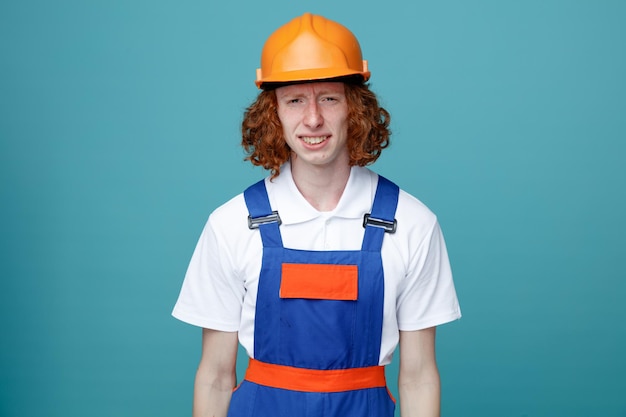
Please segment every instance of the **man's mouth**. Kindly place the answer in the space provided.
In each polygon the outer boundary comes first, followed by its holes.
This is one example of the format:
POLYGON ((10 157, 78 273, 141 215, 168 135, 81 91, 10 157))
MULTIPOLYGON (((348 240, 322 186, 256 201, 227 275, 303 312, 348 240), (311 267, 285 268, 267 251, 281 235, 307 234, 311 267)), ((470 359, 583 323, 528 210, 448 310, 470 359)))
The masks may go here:
POLYGON ((326 140, 329 136, 302 136, 301 138, 306 144, 313 145, 319 144, 326 140))

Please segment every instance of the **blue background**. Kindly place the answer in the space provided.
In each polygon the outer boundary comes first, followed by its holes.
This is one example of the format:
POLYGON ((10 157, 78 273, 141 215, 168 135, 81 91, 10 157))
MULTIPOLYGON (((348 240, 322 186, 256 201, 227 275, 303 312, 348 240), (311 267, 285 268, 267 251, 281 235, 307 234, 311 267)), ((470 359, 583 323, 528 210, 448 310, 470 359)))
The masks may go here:
MULTIPOLYGON (((193 379, 200 351, 200 331, 170 317, 193 248, 210 211, 265 174, 245 163, 238 143, 241 114, 257 93, 253 82, 263 42, 275 28, 308 10, 344 23, 358 36, 373 74, 371 86, 392 115, 393 143, 373 168, 428 204, 438 215, 447 239, 464 318, 439 329, 438 353, 443 389, 443 415, 466 417, 626 417, 626 324, 624 242, 626 203, 626 2, 620 1, 332 1, 213 2, 209 1, 60 1, 25 0, 0 2, 0 277, 0 416, 190 416, 193 379)), ((394 392, 397 364, 388 369, 394 392)))

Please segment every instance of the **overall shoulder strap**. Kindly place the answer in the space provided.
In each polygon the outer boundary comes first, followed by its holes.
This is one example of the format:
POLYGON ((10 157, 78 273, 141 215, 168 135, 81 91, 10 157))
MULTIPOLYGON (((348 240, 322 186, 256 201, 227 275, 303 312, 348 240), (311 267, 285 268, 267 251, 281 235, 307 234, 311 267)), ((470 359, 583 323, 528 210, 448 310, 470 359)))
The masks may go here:
POLYGON ((277 211, 272 211, 264 180, 261 180, 249 187, 244 192, 244 197, 249 214, 248 219, 248 227, 252 230, 259 229, 264 247, 282 247, 282 240, 279 228, 281 221, 277 211))
POLYGON ((380 251, 385 233, 395 233, 397 225, 395 214, 397 206, 399 193, 399 186, 380 175, 371 211, 364 216, 363 226, 365 227, 365 232, 362 249, 368 251, 380 251))

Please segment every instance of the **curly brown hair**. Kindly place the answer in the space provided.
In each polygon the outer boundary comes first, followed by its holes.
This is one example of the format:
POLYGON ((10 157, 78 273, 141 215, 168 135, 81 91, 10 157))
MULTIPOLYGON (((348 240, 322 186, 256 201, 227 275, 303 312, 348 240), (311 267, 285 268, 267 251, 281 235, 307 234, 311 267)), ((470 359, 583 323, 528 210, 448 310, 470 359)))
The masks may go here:
MULTIPOLYGON (((371 164, 377 160, 383 149, 389 146, 390 128, 390 115, 384 108, 379 105, 377 97, 369 88, 368 84, 358 84, 345 82, 345 91, 348 107, 348 146, 351 166, 365 166, 371 164)), ((283 129, 278 116, 276 95, 274 89, 262 91, 254 102, 246 109, 242 123, 242 145, 247 155, 245 159, 250 161, 254 165, 270 170, 272 179, 280 175, 280 167, 289 159, 291 151, 284 138, 283 129)))

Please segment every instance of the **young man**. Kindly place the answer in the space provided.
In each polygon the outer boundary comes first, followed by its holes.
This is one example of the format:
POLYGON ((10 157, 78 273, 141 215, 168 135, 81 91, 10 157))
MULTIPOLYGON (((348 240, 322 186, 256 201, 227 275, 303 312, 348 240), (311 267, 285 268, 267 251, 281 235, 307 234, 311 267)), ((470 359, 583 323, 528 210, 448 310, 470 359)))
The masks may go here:
POLYGON ((436 217, 425 206, 391 182, 364 167, 376 160, 389 141, 389 116, 366 85, 370 75, 356 38, 348 29, 335 22, 307 13, 278 29, 265 43, 256 84, 263 90, 244 115, 242 144, 250 161, 271 171, 271 175, 212 212, 194 253, 173 316, 203 328, 202 355, 195 381, 193 416, 266 417, 272 416, 393 417, 395 404, 386 387, 384 366, 389 363, 396 346, 400 345, 399 393, 402 417, 439 415, 440 385, 435 356, 435 326, 461 317, 445 245, 436 217), (238 340, 251 357, 245 377, 236 389, 235 365, 238 340))

